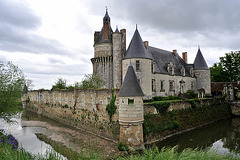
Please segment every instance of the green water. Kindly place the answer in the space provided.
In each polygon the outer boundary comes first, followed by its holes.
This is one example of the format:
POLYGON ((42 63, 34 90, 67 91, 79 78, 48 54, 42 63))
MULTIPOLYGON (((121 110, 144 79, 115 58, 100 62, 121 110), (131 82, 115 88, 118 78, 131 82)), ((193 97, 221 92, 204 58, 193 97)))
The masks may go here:
MULTIPOLYGON (((159 150, 163 147, 173 147, 177 145, 178 145, 178 150, 181 151, 186 148, 190 148, 194 149, 197 148, 201 149, 214 150, 221 154, 230 153, 235 154, 233 155, 239 156, 240 154, 240 118, 226 118, 228 119, 221 120, 211 124, 195 129, 191 131, 187 132, 171 137, 160 142, 155 143, 154 145, 158 146, 159 150)), ((146 147, 150 147, 153 145, 150 145, 146 147)))

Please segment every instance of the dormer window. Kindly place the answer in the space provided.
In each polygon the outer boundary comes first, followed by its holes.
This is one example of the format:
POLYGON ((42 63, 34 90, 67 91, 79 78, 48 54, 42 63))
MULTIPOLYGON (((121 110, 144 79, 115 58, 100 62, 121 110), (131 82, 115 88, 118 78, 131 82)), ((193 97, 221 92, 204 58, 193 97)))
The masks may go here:
POLYGON ((185 76, 185 68, 183 66, 180 71, 183 76, 185 76))
POLYGON ((170 61, 168 65, 168 71, 170 75, 174 75, 174 65, 172 61, 170 61))
POLYGON ((189 73, 190 71, 190 74, 193 78, 194 76, 194 71, 193 67, 191 67, 189 73))

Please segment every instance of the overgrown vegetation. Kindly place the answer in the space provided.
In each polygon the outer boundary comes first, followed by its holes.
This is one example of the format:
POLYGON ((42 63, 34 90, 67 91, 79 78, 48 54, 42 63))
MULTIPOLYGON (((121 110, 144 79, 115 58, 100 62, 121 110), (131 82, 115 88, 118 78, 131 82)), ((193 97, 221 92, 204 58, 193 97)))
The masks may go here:
POLYGON ((144 100, 144 103, 147 103, 157 101, 164 101, 177 100, 175 101, 180 100, 178 101, 189 99, 195 99, 197 98, 197 94, 192 90, 188 90, 187 92, 182 95, 176 96, 174 96, 170 95, 166 97, 160 96, 155 96, 151 98, 153 99, 148 99, 144 100))
POLYGON ((102 80, 99 76, 90 74, 85 74, 83 80, 80 82, 75 82, 75 83, 71 85, 67 85, 67 80, 62 78, 58 78, 54 85, 52 85, 52 89, 50 90, 61 89, 65 89, 65 90, 67 89, 72 90, 77 88, 84 89, 97 89, 103 87, 105 85, 105 81, 102 80))
POLYGON ((115 114, 117 107, 115 104, 116 99, 116 95, 114 95, 114 91, 112 88, 112 96, 110 100, 110 102, 108 105, 107 103, 106 110, 108 113, 110 122, 112 122, 112 116, 115 114))
POLYGON ((239 157, 234 157, 234 156, 229 154, 225 155, 217 154, 217 153, 213 151, 193 149, 186 149, 184 150, 180 153, 177 152, 177 147, 169 148, 162 148, 160 151, 157 147, 152 149, 146 150, 144 150, 143 154, 133 155, 127 156, 129 157, 117 158, 120 160, 192 160, 196 159, 201 160, 223 160, 221 159, 228 160, 236 160, 240 159, 239 157))
POLYGON ((124 144, 120 142, 118 142, 117 145, 119 151, 128 151, 128 147, 124 144))
POLYGON ((157 102, 153 102, 152 105, 156 108, 157 112, 163 115, 166 114, 167 111, 170 105, 170 102, 166 102, 162 101, 164 102, 160 101, 155 101, 157 102))
POLYGON ((25 79, 23 72, 16 66, 13 63, 9 62, 6 64, 5 64, 2 62, 0 62, 0 116, 4 116, 4 117, 11 113, 11 112, 16 110, 16 108, 19 104, 19 100, 21 99, 21 94, 23 91, 25 79))
POLYGON ((159 112, 161 114, 149 114, 144 117, 145 121, 144 122, 144 134, 147 135, 150 133, 159 133, 168 130, 180 129, 179 130, 190 127, 197 126, 212 120, 218 119, 219 117, 223 117, 230 116, 231 112, 229 103, 225 102, 220 102, 222 101, 215 99, 217 100, 212 100, 209 105, 201 105, 198 100, 188 100, 191 104, 191 108, 184 109, 180 110, 175 110, 168 112, 166 112, 167 104, 166 102, 156 102, 155 105, 158 105, 159 108, 161 108, 159 112))

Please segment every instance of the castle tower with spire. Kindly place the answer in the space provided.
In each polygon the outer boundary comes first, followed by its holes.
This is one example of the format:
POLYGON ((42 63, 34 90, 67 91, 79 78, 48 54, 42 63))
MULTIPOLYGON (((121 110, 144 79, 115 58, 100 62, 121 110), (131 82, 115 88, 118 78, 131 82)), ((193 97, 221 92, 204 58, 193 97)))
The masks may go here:
POLYGON ((196 57, 194 61, 194 70, 196 78, 196 90, 200 90, 204 89, 204 94, 209 95, 211 95, 211 87, 210 74, 210 70, 205 60, 199 46, 198 51, 196 57))
POLYGON ((105 15, 103 18, 103 25, 101 31, 96 31, 94 35, 94 58, 91 59, 93 66, 93 74, 98 76, 107 83, 101 88, 108 88, 106 89, 117 88, 121 88, 122 82, 127 72, 130 63, 131 63, 136 75, 139 84, 144 94, 144 99, 148 99, 157 96, 161 96, 165 97, 170 95, 175 96, 186 93, 189 90, 193 90, 194 92, 199 94, 199 97, 203 97, 211 94, 210 79, 210 71, 199 47, 194 63, 190 65, 187 61, 187 52, 183 52, 183 57, 180 57, 176 49, 169 51, 150 46, 148 41, 143 41, 138 30, 137 26, 127 50, 126 49, 126 30, 124 29, 119 31, 117 27, 115 31, 112 30, 108 11, 107 9, 105 15))
POLYGON ((103 18, 103 26, 101 30, 102 31, 95 31, 94 38, 94 58, 90 59, 93 65, 93 75, 98 75, 101 79, 105 81, 105 86, 102 87, 105 88, 120 88, 122 79, 121 80, 122 74, 122 63, 121 63, 123 55, 125 51, 124 47, 126 42, 125 43, 126 30, 124 29, 119 32, 118 27, 114 33, 111 27, 110 18, 108 14, 108 10, 106 8, 106 12, 104 17, 103 18))

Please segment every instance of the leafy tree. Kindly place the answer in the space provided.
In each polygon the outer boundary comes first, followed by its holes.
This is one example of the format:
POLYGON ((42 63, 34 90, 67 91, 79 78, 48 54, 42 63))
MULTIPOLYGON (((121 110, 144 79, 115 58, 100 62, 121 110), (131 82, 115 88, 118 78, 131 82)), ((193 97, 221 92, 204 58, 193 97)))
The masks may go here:
POLYGON ((106 110, 108 113, 110 122, 112 122, 112 116, 115 114, 117 107, 115 104, 116 99, 116 95, 114 95, 114 91, 112 88, 112 96, 110 100, 110 102, 108 105, 107 103, 106 110))
POLYGON ((223 67, 221 63, 214 63, 212 67, 210 67, 211 77, 211 81, 214 82, 225 82, 229 81, 229 79, 227 75, 223 69, 223 67))
POLYGON ((231 51, 230 53, 226 53, 224 57, 220 57, 220 62, 218 63, 214 63, 213 67, 210 67, 211 75, 211 81, 214 82, 235 82, 240 80, 240 51, 234 51, 236 52, 231 51))
POLYGON ((99 76, 90 74, 85 74, 84 80, 81 82, 80 88, 84 89, 88 89, 86 88, 91 89, 89 88, 94 89, 101 88, 105 83, 106 82, 102 80, 99 76))
POLYGON ((67 80, 62 78, 58 78, 57 83, 56 81, 54 85, 53 85, 51 90, 58 89, 67 89, 67 80))
POLYGON ((15 111, 15 109, 18 104, 18 102, 21 98, 21 94, 23 90, 25 80, 23 72, 16 66, 11 62, 9 62, 5 64, 2 62, 0 62, 0 114, 11 114, 8 112, 15 111))

